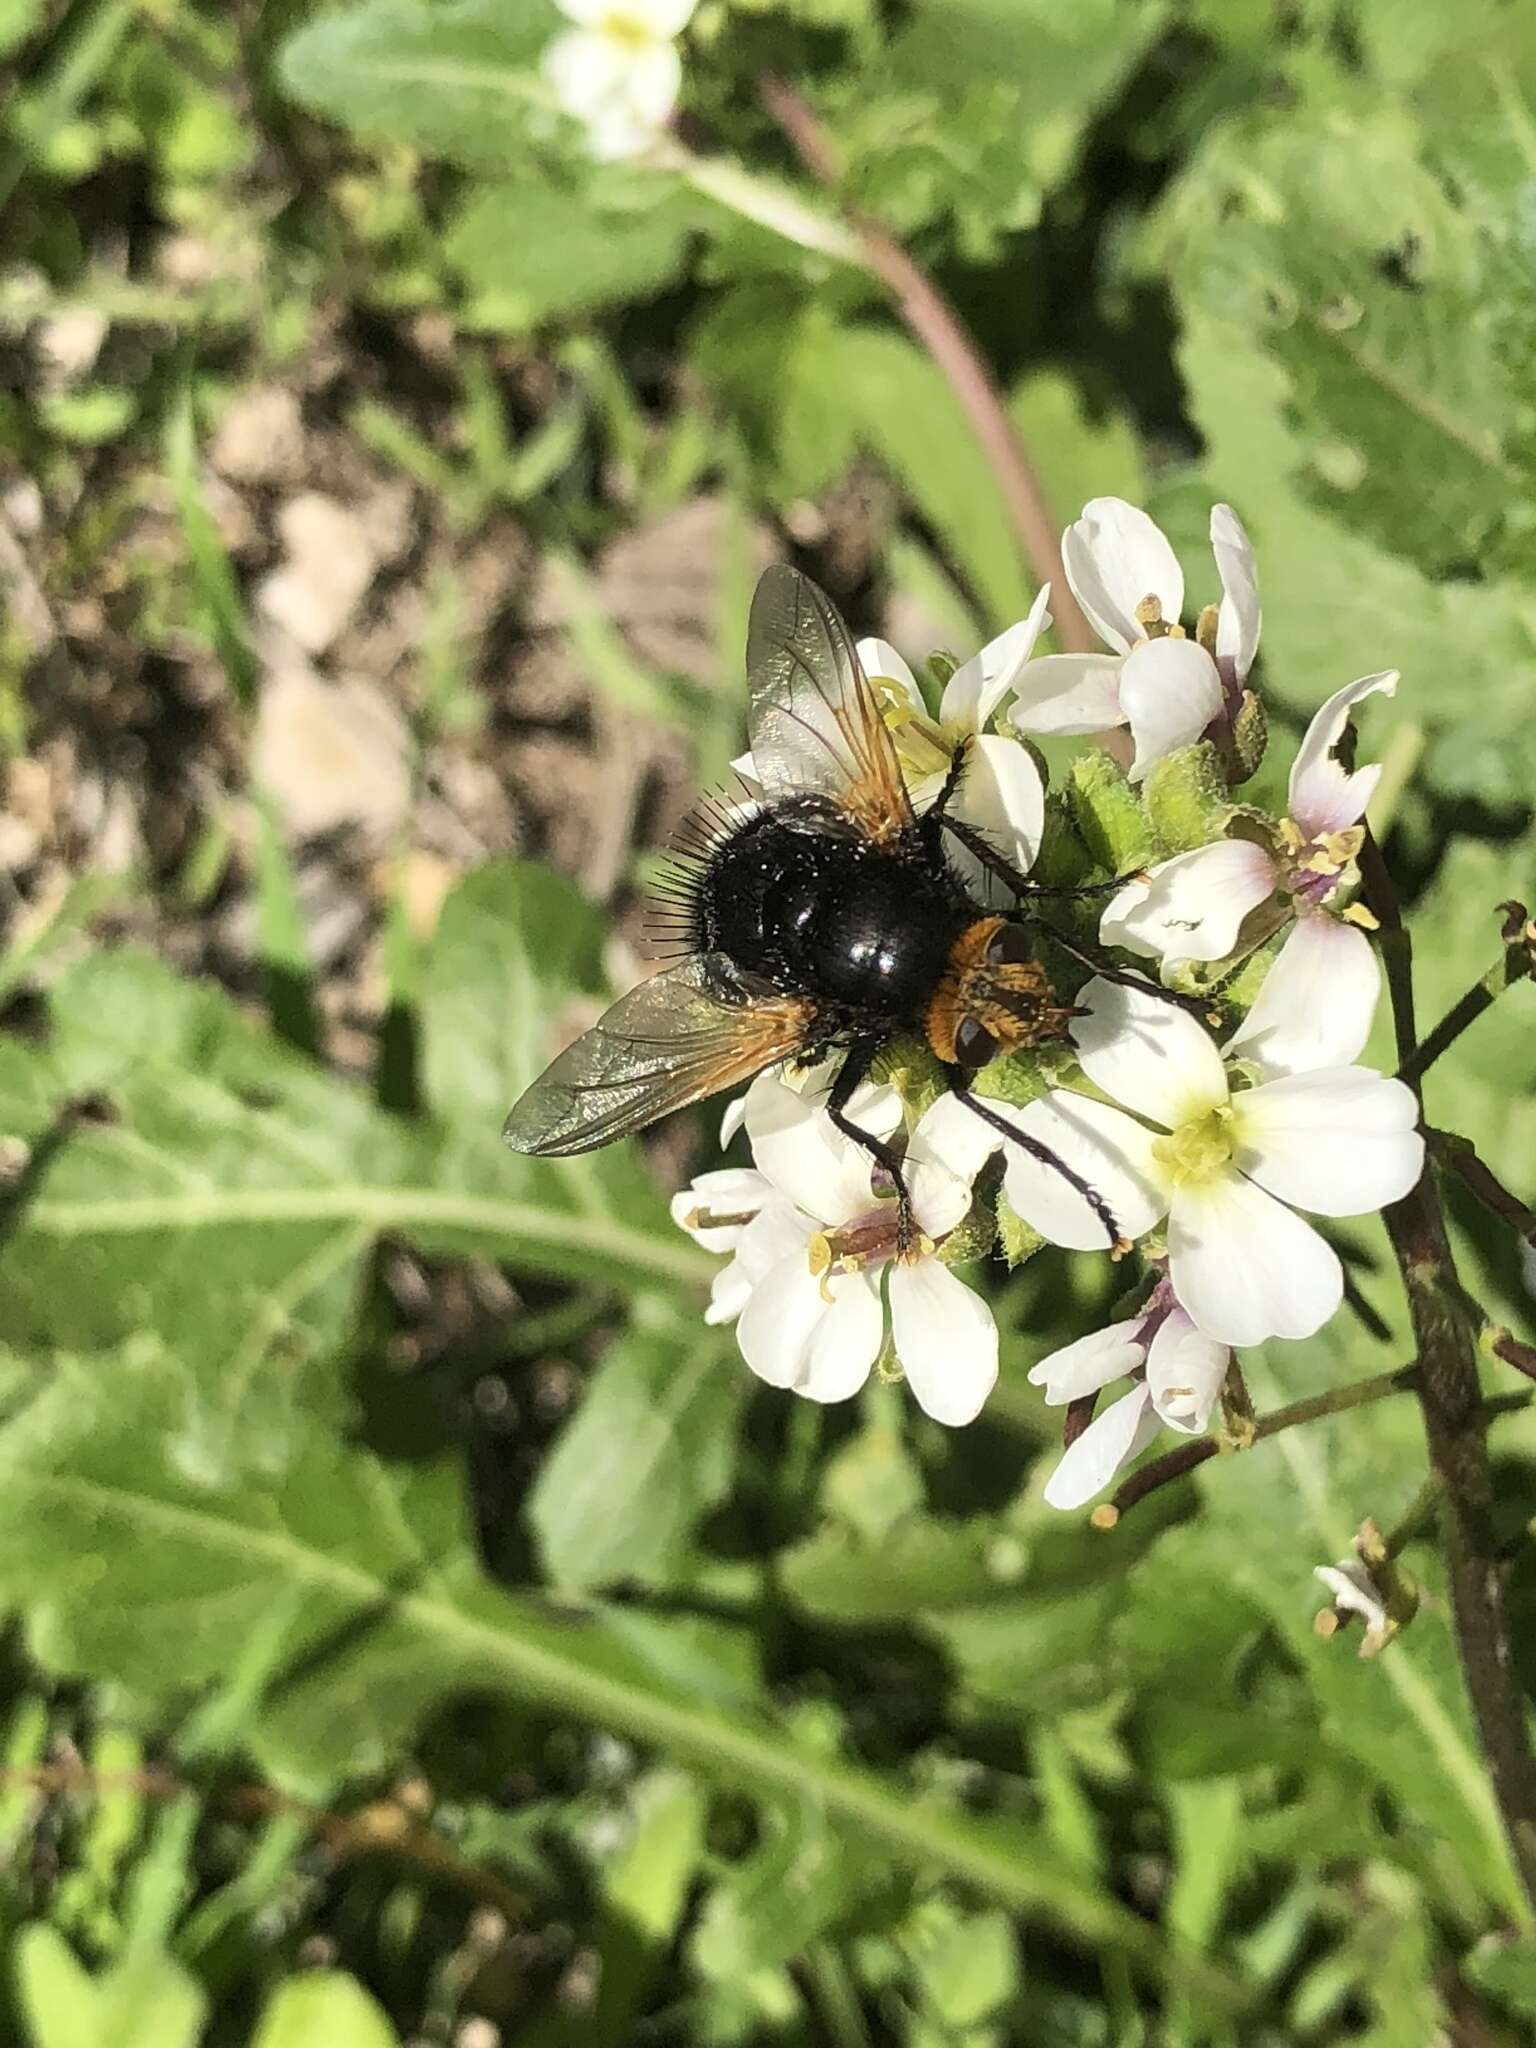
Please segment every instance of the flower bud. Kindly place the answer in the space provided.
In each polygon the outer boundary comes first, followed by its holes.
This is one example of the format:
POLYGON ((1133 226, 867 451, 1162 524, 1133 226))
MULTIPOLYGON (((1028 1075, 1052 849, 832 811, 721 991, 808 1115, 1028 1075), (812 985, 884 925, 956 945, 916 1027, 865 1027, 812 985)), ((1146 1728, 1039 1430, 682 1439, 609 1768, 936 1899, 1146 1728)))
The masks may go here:
POLYGON ((1162 850, 1170 855, 1204 846, 1222 837, 1232 809, 1217 750, 1208 742, 1201 741, 1166 756, 1154 764, 1143 785, 1146 814, 1162 850))
POLYGON ((1068 785, 1069 800, 1077 829, 1094 860, 1113 875, 1137 869, 1156 856, 1157 849, 1140 800, 1119 766, 1103 751, 1090 750, 1078 756, 1072 763, 1068 785))

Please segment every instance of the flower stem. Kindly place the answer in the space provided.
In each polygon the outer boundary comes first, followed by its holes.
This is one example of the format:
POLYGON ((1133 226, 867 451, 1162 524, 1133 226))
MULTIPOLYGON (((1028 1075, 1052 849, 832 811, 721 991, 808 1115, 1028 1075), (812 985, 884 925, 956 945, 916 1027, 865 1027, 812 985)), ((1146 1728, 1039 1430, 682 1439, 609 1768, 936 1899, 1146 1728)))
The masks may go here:
MULTIPOLYGON (((1370 1403, 1411 1388, 1415 1383, 1416 1365, 1412 1363, 1392 1371, 1331 1389, 1287 1405, 1253 1421, 1253 1444, 1280 1432, 1327 1415, 1370 1403)), ((1093 1513, 1095 1526, 1112 1528, 1124 1512, 1152 1493, 1182 1477, 1217 1455, 1232 1452, 1233 1444, 1215 1435, 1190 1440, 1136 1470, 1121 1484, 1109 1502, 1093 1513)))
POLYGON ((1400 1062, 1398 1078, 1413 1083, 1510 987, 1536 973, 1536 925, 1523 905, 1510 901, 1499 906, 1504 915, 1502 933, 1505 949, 1503 957, 1453 1005, 1424 1039, 1400 1062))
MULTIPOLYGON (((1052 585, 1052 610, 1062 647, 1071 652, 1091 651, 1097 643, 1066 580, 1059 549, 1057 527, 1037 471, 1014 427, 986 363, 953 307, 906 249, 876 221, 840 195, 840 214, 862 249, 868 267, 889 286, 908 327, 945 376, 970 421, 1008 507, 1021 546, 1039 580, 1052 585)), ((841 174, 830 139, 806 102, 787 80, 770 74, 759 79, 759 96, 811 176, 836 195, 841 174)))
MULTIPOLYGON (((1536 1756, 1532 1752, 1522 1696, 1516 1683, 1492 1509, 1492 1491, 1474 1326, 1458 1280, 1430 1154, 1416 1187, 1383 1213, 1401 1274, 1418 1348, 1417 1389, 1432 1466, 1445 1486, 1440 1525, 1446 1550, 1449 1587, 1463 1671, 1492 1785, 1517 1872, 1529 1898, 1536 1906, 1536 1756)), ((1378 919, 1401 1070, 1415 1088, 1427 1061, 1415 1065, 1417 1042, 1413 1011, 1411 941, 1380 849, 1369 831, 1359 856, 1365 900, 1378 919)), ((1471 1019, 1446 1034, 1449 1017, 1425 1043, 1442 1051, 1471 1019)))
POLYGON ((1426 1135, 1435 1158, 1456 1171, 1476 1200, 1491 1213, 1509 1225, 1532 1249, 1536 1251, 1536 1213, 1503 1185, 1481 1158, 1471 1141, 1459 1134, 1427 1129, 1426 1135))

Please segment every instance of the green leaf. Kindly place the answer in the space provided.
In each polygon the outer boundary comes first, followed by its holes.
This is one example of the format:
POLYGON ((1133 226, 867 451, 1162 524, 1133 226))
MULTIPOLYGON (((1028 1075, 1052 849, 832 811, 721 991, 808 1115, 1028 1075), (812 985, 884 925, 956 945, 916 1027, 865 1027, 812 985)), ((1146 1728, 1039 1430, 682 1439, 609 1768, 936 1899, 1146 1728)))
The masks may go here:
POLYGON ((698 1519, 728 1491, 737 1452, 736 1426, 747 1377, 733 1346, 700 1323, 683 1321, 654 1302, 640 1301, 633 1312, 631 1328, 608 1350, 571 1421, 540 1470, 528 1511, 550 1579, 558 1586, 585 1587, 620 1581, 667 1584, 677 1577, 698 1519))
POLYGON ((523 333, 548 320, 652 296, 676 280, 699 208, 688 195, 655 178, 586 177, 581 184, 563 184, 531 168, 514 181, 475 188, 448 227, 443 253, 465 292, 464 324, 479 331, 523 333))
POLYGON ((0 1431, 0 1595, 24 1611, 35 1652, 54 1670, 116 1680, 146 1702, 164 1702, 236 1669, 248 1641, 268 1630, 272 1668, 254 1748, 285 1780, 318 1797, 336 1776, 366 1777, 382 1769, 427 1708, 461 1691, 502 1693, 544 1712, 595 1721, 769 1802, 806 1802, 835 1832, 903 1865, 945 1871, 1007 1907, 1042 1913, 1150 1968, 1192 1977, 1226 2000, 1237 1994, 1220 1972, 1167 1947, 1135 1916, 1060 1862, 1038 1831, 922 1797, 791 1737, 767 1712, 747 1716, 663 1676, 651 1656, 598 1615, 586 1620, 501 1591, 484 1580, 466 1537, 455 1473, 443 1465, 393 1468, 315 1425, 300 1424, 282 1483, 205 1479, 176 1456, 182 1384, 177 1362, 148 1340, 92 1363, 61 1359, 0 1431))
POLYGON ((536 72, 540 53, 563 22, 551 0, 454 0, 439 6, 424 0, 369 0, 369 4, 325 13, 293 34, 280 53, 279 76, 284 90, 299 103, 372 136, 403 142, 469 161, 504 162, 524 155, 532 138, 553 134, 557 122, 536 72))
POLYGON ((1463 1961, 1463 1972, 1470 1983, 1523 2018, 1536 2019, 1536 1941, 1489 1936, 1477 1945, 1463 1961))
POLYGON ((24 1926, 15 1938, 14 1966, 18 1995, 36 2048, 79 2048, 79 2044, 98 2038, 99 1998, 94 1982, 57 1930, 41 1922, 24 1926))
POLYGON ((131 1947, 111 1969, 93 1981, 55 1928, 32 1923, 17 1936, 15 1960, 18 1989, 34 2048, 83 2048, 86 2043, 112 2043, 114 2048, 195 2048, 206 2015, 207 1999, 199 1984, 162 1948, 142 1943, 131 1947))
POLYGON ((398 2036, 384 2011, 356 1979, 340 1971, 323 1970, 300 1975, 278 1986, 268 2001, 251 2043, 251 2048, 331 2048, 398 2048, 398 2036))
POLYGON ((690 1947, 694 1964, 705 1976, 731 1982, 790 1960, 857 1906, 872 1885, 866 1857, 855 1854, 808 1801, 788 1811, 772 1807, 764 1817, 764 1838, 750 1856, 714 1887, 702 1910, 690 1947))

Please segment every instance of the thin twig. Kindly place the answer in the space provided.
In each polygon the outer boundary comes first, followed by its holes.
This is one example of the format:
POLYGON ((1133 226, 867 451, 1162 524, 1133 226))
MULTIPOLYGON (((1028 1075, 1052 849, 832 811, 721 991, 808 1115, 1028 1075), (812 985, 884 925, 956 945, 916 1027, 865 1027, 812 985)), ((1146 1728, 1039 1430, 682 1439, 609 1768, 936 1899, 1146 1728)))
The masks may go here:
POLYGON ((1530 978, 1536 970, 1536 925, 1523 905, 1509 901, 1499 906, 1503 919, 1504 955, 1494 966, 1458 1000, 1399 1066, 1398 1077, 1413 1084, 1509 988, 1530 978))
MULTIPOLYGON (((1284 1430, 1335 1413, 1376 1401, 1413 1387, 1416 1366, 1412 1363, 1392 1371, 1331 1389, 1287 1405, 1254 1420, 1252 1443, 1257 1443, 1284 1430)), ((1137 1469, 1124 1480, 1110 1501, 1094 1511, 1092 1519, 1096 1527, 1111 1529, 1131 1506, 1218 1455, 1232 1452, 1235 1446, 1217 1435, 1188 1441, 1137 1469)))
MULTIPOLYGON (((1418 1348, 1417 1388, 1432 1465, 1445 1483, 1444 1505, 1440 1520, 1447 1557, 1448 1582, 1464 1675, 1496 1800, 1518 1874, 1529 1898, 1536 1906, 1536 1764, 1514 1668, 1496 1533, 1474 1326, 1458 1277, 1429 1156, 1417 1185, 1383 1214, 1399 1267, 1418 1348)), ((1413 1008, 1411 943, 1391 880, 1375 838, 1368 832, 1359 857, 1365 901, 1378 920, 1401 1067, 1418 1093, 1417 1039, 1413 1008)))
POLYGON ((1503 1185, 1478 1154, 1472 1142, 1459 1134, 1427 1129, 1425 1135, 1436 1158, 1456 1171, 1474 1197, 1491 1213, 1509 1225, 1532 1249, 1536 1249, 1536 1213, 1503 1185))
POLYGON ((1488 1343, 1493 1355, 1536 1382, 1536 1348, 1522 1342, 1505 1329, 1499 1329, 1493 1333, 1488 1343))
POLYGON ((841 171, 829 137, 806 102, 786 79, 767 74, 758 81, 761 101, 785 134, 805 168, 837 198, 842 217, 857 238, 871 270, 888 285, 909 328, 945 376, 970 421, 1005 500, 1020 543, 1038 579, 1052 586, 1052 610, 1062 647, 1071 652, 1092 651, 1097 643, 1065 578, 1060 552, 1057 527, 1037 471, 1016 431, 985 362, 953 307, 903 246, 840 193, 841 171))

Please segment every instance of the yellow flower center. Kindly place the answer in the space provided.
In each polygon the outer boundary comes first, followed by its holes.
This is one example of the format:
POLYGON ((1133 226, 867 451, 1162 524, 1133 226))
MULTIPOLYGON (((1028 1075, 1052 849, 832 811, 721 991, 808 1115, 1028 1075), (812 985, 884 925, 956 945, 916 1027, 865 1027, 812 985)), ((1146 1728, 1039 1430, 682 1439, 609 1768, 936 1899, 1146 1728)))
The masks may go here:
POLYGON ((890 731, 905 778, 912 783, 947 772, 954 752, 954 739, 943 726, 915 707, 905 692, 889 679, 876 676, 867 679, 883 720, 890 731))
POLYGON ((1172 1188, 1208 1184, 1225 1176, 1237 1145, 1232 1104, 1224 1103, 1153 1141, 1152 1153, 1172 1188))
POLYGON ((601 17, 598 24, 598 32, 632 50, 646 50, 658 40, 654 31, 644 20, 622 7, 609 10, 601 17))

